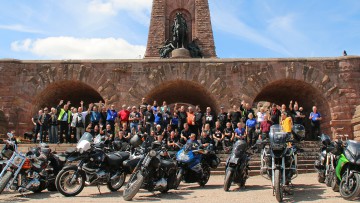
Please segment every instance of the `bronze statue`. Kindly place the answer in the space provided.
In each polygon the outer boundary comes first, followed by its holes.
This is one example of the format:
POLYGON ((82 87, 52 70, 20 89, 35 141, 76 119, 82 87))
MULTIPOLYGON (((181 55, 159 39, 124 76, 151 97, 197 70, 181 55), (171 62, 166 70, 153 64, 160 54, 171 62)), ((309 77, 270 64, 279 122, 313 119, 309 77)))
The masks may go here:
POLYGON ((187 39, 188 28, 187 25, 186 21, 182 14, 183 13, 178 12, 177 14, 176 12, 176 17, 175 17, 173 26, 172 27, 173 41, 176 48, 183 48, 184 46, 184 44, 187 39))
POLYGON ((161 58, 169 58, 170 56, 170 54, 175 48, 173 44, 173 43, 168 40, 167 39, 163 47, 159 48, 159 53, 161 58))
POLYGON ((196 37, 190 44, 189 42, 188 49, 192 58, 202 58, 203 56, 203 55, 200 48, 199 47, 197 43, 198 39, 196 37))

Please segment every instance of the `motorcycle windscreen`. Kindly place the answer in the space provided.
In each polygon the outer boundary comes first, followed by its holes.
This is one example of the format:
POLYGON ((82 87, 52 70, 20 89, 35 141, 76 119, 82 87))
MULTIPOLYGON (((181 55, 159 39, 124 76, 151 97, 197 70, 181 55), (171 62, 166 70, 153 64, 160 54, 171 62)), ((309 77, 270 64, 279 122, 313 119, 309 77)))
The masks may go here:
POLYGON ((245 153, 247 148, 247 144, 245 140, 239 140, 236 142, 235 143, 233 147, 232 154, 236 154, 234 155, 239 158, 240 157, 245 153))
POLYGON ((346 149, 345 147, 344 153, 345 157, 350 161, 348 162, 358 165, 360 165, 360 142, 355 141, 351 140, 347 140, 346 145, 346 149))
POLYGON ((177 152, 176 159, 176 160, 180 162, 187 163, 191 162, 194 158, 194 155, 192 151, 188 151, 187 153, 184 149, 181 149, 181 150, 177 152))
POLYGON ((276 132, 274 133, 269 135, 271 147, 274 149, 281 149, 285 147, 286 147, 286 145, 287 133, 285 132, 276 132))

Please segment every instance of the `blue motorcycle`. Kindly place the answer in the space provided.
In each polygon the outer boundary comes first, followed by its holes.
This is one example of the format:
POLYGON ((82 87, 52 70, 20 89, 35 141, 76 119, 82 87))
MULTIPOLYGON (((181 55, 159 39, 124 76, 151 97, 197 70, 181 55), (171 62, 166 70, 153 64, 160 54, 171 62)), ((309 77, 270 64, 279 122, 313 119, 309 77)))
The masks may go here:
POLYGON ((210 177, 210 168, 217 168, 220 162, 220 160, 216 155, 214 151, 209 147, 206 149, 201 149, 197 143, 188 143, 183 146, 181 150, 177 152, 176 158, 178 165, 176 188, 179 186, 181 181, 188 183, 193 183, 197 182, 201 186, 205 186, 208 181, 210 177))

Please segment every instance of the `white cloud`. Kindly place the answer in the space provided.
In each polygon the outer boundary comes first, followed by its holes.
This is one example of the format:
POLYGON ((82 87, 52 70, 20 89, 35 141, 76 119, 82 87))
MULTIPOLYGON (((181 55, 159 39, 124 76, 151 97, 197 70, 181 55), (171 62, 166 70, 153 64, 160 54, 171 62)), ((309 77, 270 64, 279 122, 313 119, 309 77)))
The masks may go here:
POLYGON ((0 29, 6 30, 10 30, 15 31, 29 33, 42 33, 42 31, 30 28, 27 27, 19 24, 15 24, 11 25, 0 25, 0 29))
POLYGON ((13 51, 18 51, 29 52, 33 54, 44 58, 51 59, 133 59, 137 58, 142 57, 145 52, 145 46, 137 45, 133 45, 123 39, 119 38, 118 39, 112 38, 79 38, 60 36, 62 37, 50 37, 42 39, 35 39, 37 40, 28 39, 21 41, 16 41, 10 44, 13 51))
POLYGON ((230 12, 226 9, 218 8, 212 12, 214 17, 212 19, 215 27, 220 30, 224 32, 232 34, 251 41, 259 45, 268 49, 287 56, 291 54, 283 45, 273 40, 265 34, 247 25, 238 18, 235 14, 230 12))
POLYGON ((131 17, 139 22, 143 23, 144 24, 148 24, 149 18, 149 14, 151 10, 152 1, 148 0, 92 0, 88 5, 88 11, 91 13, 97 14, 108 15, 112 16, 117 14, 122 11, 128 12, 130 16, 131 17))

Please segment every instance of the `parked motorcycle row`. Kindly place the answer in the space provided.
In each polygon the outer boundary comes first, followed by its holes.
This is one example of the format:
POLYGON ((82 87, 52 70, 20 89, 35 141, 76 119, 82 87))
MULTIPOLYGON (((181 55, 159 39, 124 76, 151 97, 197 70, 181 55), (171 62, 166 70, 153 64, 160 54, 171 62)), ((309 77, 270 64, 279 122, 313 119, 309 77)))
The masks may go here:
POLYGON ((130 178, 124 188, 123 197, 126 200, 131 200, 138 192, 140 188, 150 191, 158 191, 165 193, 171 189, 177 189, 182 181, 189 183, 197 182, 201 186, 205 186, 210 177, 210 168, 217 168, 221 160, 215 154, 211 146, 205 149, 201 149, 197 143, 188 143, 176 154, 168 151, 166 147, 160 142, 155 141, 149 137, 145 138, 138 135, 133 136, 130 140, 130 144, 121 143, 117 141, 109 142, 106 138, 99 135, 94 138, 91 134, 85 132, 77 144, 76 149, 68 149, 65 153, 59 154, 52 152, 47 144, 42 144, 38 147, 33 147, 25 154, 19 153, 15 143, 12 151, 6 150, 1 151, 6 155, 7 160, 3 160, 4 166, 0 175, 0 193, 6 188, 22 193, 29 191, 36 193, 46 189, 50 191, 58 191, 65 196, 75 196, 82 192, 84 186, 97 186, 100 191, 100 185, 106 185, 110 191, 117 191, 124 185, 126 176, 130 174, 130 178))
POLYGON ((360 142, 347 139, 347 136, 340 135, 336 140, 332 141, 328 135, 323 134, 319 137, 321 142, 319 156, 315 163, 315 167, 318 172, 318 182, 323 183, 332 188, 334 192, 339 192, 342 197, 347 200, 354 200, 358 198, 360 194, 360 142))
MULTIPOLYGON (((97 186, 100 194, 100 186, 105 184, 110 191, 117 191, 124 185, 123 198, 128 201, 133 199, 141 188, 150 192, 157 191, 165 193, 172 189, 177 189, 182 182, 189 183, 197 183, 201 186, 205 186, 210 178, 211 169, 216 169, 220 163, 220 159, 216 155, 211 144, 203 148, 196 142, 188 142, 180 147, 178 152, 169 151, 161 142, 154 141, 153 137, 136 135, 130 139, 130 144, 115 141, 109 142, 106 138, 99 135, 94 138, 90 133, 84 133, 74 149, 69 149, 65 152, 60 154, 51 151, 47 144, 42 144, 38 147, 30 148, 26 155, 18 152, 16 143, 12 142, 12 135, 8 134, 9 138, 1 153, 3 158, 0 162, 2 169, 0 176, 0 193, 6 188, 22 193, 28 191, 37 193, 47 189, 51 191, 58 191, 65 196, 75 196, 82 192, 85 186, 97 186), (125 185, 125 179, 128 174, 129 178, 125 185)), ((305 136, 304 126, 294 125, 292 133, 282 132, 280 125, 272 125, 268 139, 257 142, 256 147, 261 150, 260 157, 261 175, 270 180, 273 190, 273 194, 279 202, 283 201, 284 195, 292 193, 292 180, 297 177, 297 156, 300 150, 295 144, 305 136)), ((323 134, 320 138, 321 144, 319 158, 314 165, 318 171, 318 181, 331 187, 335 191, 339 191, 343 198, 349 200, 355 200, 360 194, 360 142, 348 140, 343 142, 342 137, 332 142, 329 136, 323 134)), ((246 140, 237 140, 233 146, 225 165, 224 190, 228 192, 233 182, 241 188, 244 187, 249 176, 249 162, 253 153, 249 150, 255 148, 247 146, 246 140)))

